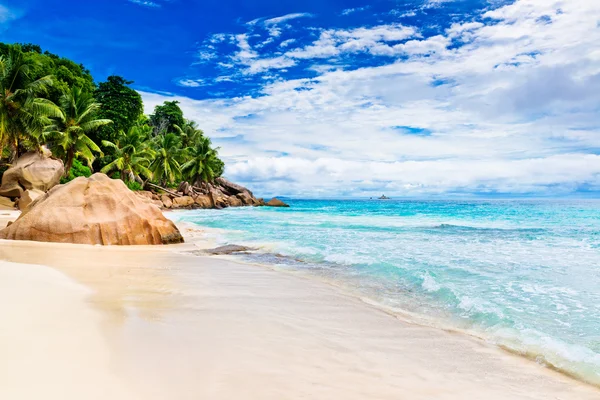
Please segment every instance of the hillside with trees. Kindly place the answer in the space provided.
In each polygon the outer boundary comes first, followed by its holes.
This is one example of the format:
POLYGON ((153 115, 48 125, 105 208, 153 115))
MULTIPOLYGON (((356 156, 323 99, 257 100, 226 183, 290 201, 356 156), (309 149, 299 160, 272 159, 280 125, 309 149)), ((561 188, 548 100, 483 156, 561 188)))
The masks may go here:
POLYGON ((51 150, 54 157, 61 158, 65 165, 63 183, 81 175, 87 176, 100 171, 114 178, 121 178, 131 189, 140 189, 148 182, 169 188, 184 180, 197 186, 212 182, 223 174, 224 165, 211 141, 193 121, 187 120, 176 101, 167 102, 156 107, 153 115, 145 116, 141 95, 129 86, 134 82, 119 76, 109 76, 105 82, 95 82, 89 71, 83 65, 48 52, 33 44, 0 44, 0 168, 5 169, 21 155, 29 151, 40 151, 45 147, 51 150))

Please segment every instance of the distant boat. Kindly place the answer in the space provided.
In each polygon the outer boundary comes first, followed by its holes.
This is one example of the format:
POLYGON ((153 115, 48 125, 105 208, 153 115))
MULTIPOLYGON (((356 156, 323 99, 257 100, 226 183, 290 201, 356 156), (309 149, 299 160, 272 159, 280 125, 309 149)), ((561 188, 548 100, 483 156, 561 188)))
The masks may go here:
POLYGON ((384 200, 388 200, 391 198, 384 196, 386 195, 383 195, 377 199, 384 200))

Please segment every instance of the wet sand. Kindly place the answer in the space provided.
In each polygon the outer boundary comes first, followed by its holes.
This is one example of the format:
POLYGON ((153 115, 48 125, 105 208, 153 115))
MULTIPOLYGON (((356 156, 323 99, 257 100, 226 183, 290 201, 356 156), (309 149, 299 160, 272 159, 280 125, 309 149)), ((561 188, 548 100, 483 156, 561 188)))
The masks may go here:
POLYGON ((600 390, 506 352, 473 337, 408 323, 350 296, 329 285, 288 273, 216 257, 191 255, 194 243, 168 247, 134 247, 124 248, 0 241, 0 344, 0 398, 13 399, 183 399, 600 399, 600 390))

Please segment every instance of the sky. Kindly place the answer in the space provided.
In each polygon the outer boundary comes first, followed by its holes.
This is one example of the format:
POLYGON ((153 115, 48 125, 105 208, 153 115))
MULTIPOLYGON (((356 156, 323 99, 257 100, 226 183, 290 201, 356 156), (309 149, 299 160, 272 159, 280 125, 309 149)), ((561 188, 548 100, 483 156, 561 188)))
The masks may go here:
POLYGON ((142 94, 148 114, 162 101, 178 100, 187 117, 196 121, 218 147, 226 165, 225 177, 248 186, 258 194, 303 197, 364 197, 385 195, 399 197, 510 196, 565 196, 600 194, 600 0, 334 0, 275 1, 191 0, 106 0, 100 1, 0 0, 0 41, 31 43, 84 64, 99 82, 115 73, 135 82, 132 86, 142 94))

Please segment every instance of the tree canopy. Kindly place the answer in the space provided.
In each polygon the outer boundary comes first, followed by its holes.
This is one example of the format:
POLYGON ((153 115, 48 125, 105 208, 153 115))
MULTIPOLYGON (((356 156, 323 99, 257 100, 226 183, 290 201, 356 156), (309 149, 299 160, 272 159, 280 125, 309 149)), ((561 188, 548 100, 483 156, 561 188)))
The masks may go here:
POLYGON ((46 51, 36 44, 0 44, 0 142, 2 146, 0 164, 12 163, 23 151, 40 150, 44 146, 51 148, 55 157, 63 158, 66 169, 63 182, 84 173, 88 175, 95 169, 123 179, 126 183, 150 181, 164 185, 175 185, 182 179, 194 183, 211 182, 223 173, 224 163, 218 156, 218 151, 195 122, 186 119, 177 101, 168 101, 156 106, 153 114, 147 117, 143 113, 144 108, 141 95, 130 86, 133 82, 115 74, 96 85, 89 71, 82 65, 46 51))
POLYGON ((109 119, 113 121, 111 125, 101 129, 97 137, 100 140, 108 140, 115 141, 120 131, 127 132, 130 127, 134 125, 143 113, 143 103, 140 93, 129 87, 134 81, 129 81, 119 76, 109 76, 105 82, 100 82, 94 96, 101 105, 99 112, 99 117, 105 119, 109 119))
POLYGON ((180 127, 184 126, 185 122, 183 111, 180 109, 178 101, 167 101, 160 105, 156 105, 154 112, 150 117, 150 122, 155 128, 156 134, 169 133, 176 133, 176 127, 180 127))

